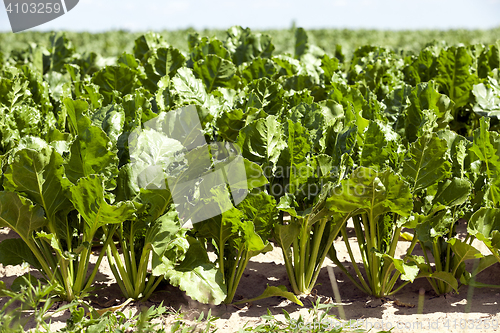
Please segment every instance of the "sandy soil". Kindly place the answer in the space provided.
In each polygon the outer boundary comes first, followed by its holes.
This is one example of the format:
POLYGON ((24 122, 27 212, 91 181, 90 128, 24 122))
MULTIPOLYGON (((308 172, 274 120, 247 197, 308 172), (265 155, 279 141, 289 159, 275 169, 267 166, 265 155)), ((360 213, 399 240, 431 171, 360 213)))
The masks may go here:
MULTIPOLYGON (((392 332, 431 332, 435 331, 452 332, 494 332, 500 330, 500 289, 460 287, 458 294, 454 293, 437 297, 426 279, 419 279, 405 287, 393 297, 376 299, 367 296, 357 289, 347 277, 327 259, 324 265, 333 267, 343 302, 329 312, 339 317, 339 306, 343 308, 347 319, 356 320, 360 327, 376 332, 393 328, 392 332), (422 287, 425 291, 423 311, 418 315, 418 306, 419 291, 422 287)), ((126 314, 130 310, 134 313, 141 308, 162 303, 175 309, 181 308, 187 319, 197 318, 201 311, 207 312, 210 308, 213 315, 220 318, 215 322, 220 332, 236 332, 245 325, 254 326, 265 321, 260 316, 267 314, 267 308, 279 319, 284 319, 283 309, 290 313, 292 317, 297 318, 302 315, 306 322, 313 322, 308 311, 317 297, 321 297, 321 302, 333 302, 333 291, 327 269, 323 268, 320 274, 317 287, 313 295, 301 297, 304 307, 299 306, 284 299, 275 297, 240 306, 228 305, 211 306, 194 302, 181 291, 168 285, 161 285, 148 302, 132 304, 121 310, 126 314)), ((286 285, 291 291, 280 249, 276 247, 273 251, 253 258, 249 264, 239 286, 235 300, 254 298, 261 294, 267 285, 286 285)), ((92 300, 92 304, 98 308, 118 305, 125 301, 116 285, 108 268, 104 264, 96 280, 98 284, 104 287, 92 300)), ((16 266, 4 267, 0 264, 0 277, 9 287, 16 277, 29 271, 28 267, 16 266)), ((478 276, 478 281, 491 284, 500 284, 500 264, 495 264, 478 276)), ((347 262, 348 254, 341 240, 337 240, 336 244, 339 260, 347 262)), ((68 313, 64 313, 52 318, 54 329, 61 328, 68 317, 68 313)), ((6 228, 0 229, 0 240, 17 236, 6 228)), ((401 241, 398 250, 398 254, 403 254, 409 243, 401 241)), ((167 324, 173 321, 173 316, 161 319, 167 324)), ((484 253, 488 253, 482 244, 476 244, 484 253)), ((342 325, 346 322, 331 322, 332 326, 342 325)), ((0 299, 0 308, 5 303, 5 299, 0 299)), ((418 254, 418 246, 414 253, 418 254)))

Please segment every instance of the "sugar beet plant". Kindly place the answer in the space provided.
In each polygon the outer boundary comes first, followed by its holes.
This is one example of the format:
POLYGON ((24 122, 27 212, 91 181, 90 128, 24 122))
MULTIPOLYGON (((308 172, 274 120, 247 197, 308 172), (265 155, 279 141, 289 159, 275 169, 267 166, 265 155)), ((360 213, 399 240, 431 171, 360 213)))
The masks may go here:
MULTIPOLYGON (((459 288, 459 284, 481 285, 475 275, 500 258, 498 250, 499 164, 498 114, 500 97, 498 45, 451 46, 431 42, 417 54, 396 52, 377 46, 360 46, 348 60, 338 46, 334 54, 327 54, 310 42, 304 29, 296 29, 295 44, 289 47, 290 53, 277 54, 270 36, 233 26, 224 40, 190 34, 185 53, 168 44, 160 34, 148 33, 136 39, 132 49, 110 59, 93 52, 79 54, 63 34, 54 34, 46 47, 34 44, 0 58, 0 226, 12 228, 21 238, 0 242, 0 262, 6 266, 27 262, 42 273, 62 299, 69 300, 85 296, 92 290, 100 264, 105 256, 125 297, 136 299, 148 298, 163 281, 179 287, 199 302, 232 303, 249 259, 280 245, 293 294, 307 294, 313 290, 327 254, 362 291, 379 297, 394 293, 416 278, 427 278, 438 295, 459 288), (208 188, 193 168, 203 156, 209 159, 197 173, 230 175, 225 168, 230 150, 242 155, 237 181, 208 188), (345 242, 355 273, 348 271, 337 257, 333 242, 339 234, 345 242), (195 119, 200 124, 195 135, 207 145, 193 149, 189 130, 195 119), (485 257, 471 245, 474 237, 486 243, 493 253, 485 257), (187 105, 193 110, 192 118, 179 122, 170 118, 187 105), (349 228, 353 228, 362 257, 358 263, 349 240, 349 228), (404 256, 398 258, 395 251, 403 238, 411 242, 404 256), (462 239, 457 230, 459 221, 468 221, 468 235, 462 239), (191 184, 181 202, 174 200, 181 184, 191 184), (217 207, 217 212, 201 221, 196 218, 208 207, 217 207), (478 260, 475 270, 467 272, 464 261, 478 260), (422 258, 411 254, 416 245, 424 249, 422 258), (196 222, 191 230, 182 227, 189 220, 196 222), (97 263, 90 265, 90 254, 97 254, 97 263), (136 131, 142 131, 139 142, 133 139, 136 131), (216 259, 208 259, 212 250, 216 259)), ((269 286, 259 298, 276 295, 301 303, 281 286, 269 286)))

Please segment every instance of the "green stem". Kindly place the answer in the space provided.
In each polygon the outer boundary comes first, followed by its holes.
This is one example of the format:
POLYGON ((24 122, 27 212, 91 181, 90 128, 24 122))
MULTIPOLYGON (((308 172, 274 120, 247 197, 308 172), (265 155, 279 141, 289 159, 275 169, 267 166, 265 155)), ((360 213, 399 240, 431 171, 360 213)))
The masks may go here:
POLYGON ((302 223, 302 228, 300 236, 300 254, 299 277, 299 287, 302 293, 306 293, 306 284, 305 277, 306 271, 305 266, 307 258, 306 257, 306 253, 307 245, 310 241, 310 231, 307 225, 309 220, 306 218, 302 223))
POLYGON ((383 275, 382 283, 382 287, 381 289, 383 293, 385 293, 387 282, 392 269, 393 269, 394 263, 391 261, 388 265, 384 267, 382 277, 383 275))
MULTIPOLYGON (((357 240, 361 255, 363 264, 363 267, 365 267, 365 271, 367 275, 368 280, 371 280, 371 273, 369 269, 368 254, 366 243, 363 231, 361 227, 361 223, 362 223, 360 215, 357 215, 355 220, 353 217, 353 222, 357 240)), ((344 228, 346 228, 346 225, 344 225, 344 228)))
POLYGON ((291 249, 286 249, 282 248, 282 252, 285 263, 286 270, 293 290, 294 294, 299 295, 300 293, 296 282, 295 275, 292 262, 291 263, 292 257, 291 249))
MULTIPOLYGON (((371 264, 370 268, 372 272, 372 289, 375 295, 375 296, 379 297, 381 291, 380 274, 380 261, 378 257, 374 251, 370 247, 371 264)), ((364 231, 369 233, 369 237, 368 235, 367 238, 371 238, 372 246, 375 250, 379 250, 378 243, 378 237, 377 224, 371 212, 370 214, 369 225, 369 229, 364 231)))
POLYGON ((366 293, 367 294, 371 294, 370 290, 365 289, 362 285, 360 285, 356 279, 350 274, 342 263, 338 260, 337 256, 333 254, 336 252, 332 249, 331 248, 332 254, 329 255, 330 259, 334 262, 336 266, 342 270, 351 281, 355 284, 358 289, 366 293))
POLYGON ((144 289, 145 288, 146 280, 147 269, 152 248, 151 244, 148 243, 144 248, 141 256, 137 274, 135 282, 135 289, 134 298, 136 299, 139 295, 144 289))
MULTIPOLYGON (((401 274, 399 271, 396 271, 392 277, 387 285, 387 289, 385 290, 389 290, 389 291, 393 289, 395 284, 397 281, 397 280, 401 274)), ((386 295, 384 294, 385 295, 380 295, 382 296, 386 295)), ((399 287, 398 290, 400 289, 399 287)))
POLYGON ((317 262, 317 258, 321 242, 327 221, 326 218, 319 221, 315 226, 313 238, 312 251, 309 258, 309 264, 307 269, 306 278, 306 285, 310 286, 311 281, 313 274, 314 276, 315 269, 320 270, 322 262, 317 262))
POLYGON ((133 266, 131 262, 130 255, 130 250, 127 245, 124 238, 123 225, 124 224, 120 224, 119 230, 118 241, 122 250, 123 258, 125 266, 125 270, 128 275, 130 281, 136 281, 136 277, 137 273, 136 271, 137 267, 133 266))
MULTIPOLYGON (((74 289, 77 293, 78 292, 80 291, 83 284, 83 282, 86 277, 87 270, 88 268, 88 264, 90 256, 90 252, 89 247, 90 247, 90 242, 88 242, 89 246, 84 246, 82 252, 80 253, 78 266, 76 278, 74 284, 74 289)), ((84 237, 83 242, 84 244, 86 241, 84 237)))
POLYGON ((244 260, 241 260, 239 265, 238 266, 236 278, 234 279, 231 292, 230 292, 226 298, 225 303, 231 303, 233 299, 239 283, 250 258, 250 257, 246 249, 241 257, 244 260))
POLYGON ((123 282, 120 278, 120 275, 114 263, 114 261, 111 254, 111 249, 109 246, 105 251, 103 247, 103 249, 106 253, 108 259, 108 263, 113 274, 121 290, 123 295, 127 296, 128 294, 127 290, 123 282))
POLYGON ((299 294, 300 294, 301 286, 300 267, 300 253, 299 240, 297 236, 293 241, 293 255, 294 263, 293 261, 294 275, 296 280, 297 286, 299 290, 299 294))
POLYGON ((134 239, 133 237, 134 233, 133 226, 134 226, 132 222, 131 223, 131 229, 129 237, 128 248, 129 252, 128 256, 132 273, 132 281, 136 281, 138 272, 138 270, 135 258, 135 254, 134 239))
MULTIPOLYGON (((432 240, 433 246, 433 251, 434 249, 433 255, 436 267, 436 271, 438 272, 442 272, 443 270, 441 261, 440 256, 440 248, 438 243, 439 239, 437 238, 432 240)), ((441 294, 444 290, 444 282, 438 279, 437 283, 439 287, 441 294)))
POLYGON ((388 296, 393 295, 395 294, 405 286, 411 282, 409 281, 404 282, 403 284, 393 291, 387 294, 388 296))
POLYGON ((357 275, 359 280, 363 286, 365 290, 370 291, 367 293, 371 294, 372 290, 365 280, 359 269, 359 268, 356 262, 351 248, 348 240, 348 236, 345 228, 341 228, 341 233, 345 244, 354 269, 357 275))
MULTIPOLYGON (((239 264, 242 258, 242 252, 243 247, 241 244, 240 247, 237 252, 237 257, 235 262, 231 270, 231 272, 228 278, 229 278, 229 280, 225 282, 227 283, 228 295, 232 292, 233 286, 233 285, 239 264)), ((228 298, 227 296, 226 299, 228 298)))
POLYGON ((392 239, 391 244, 389 251, 389 255, 392 257, 394 257, 398 241, 399 241, 399 239, 402 227, 397 227, 394 232, 392 239))
POLYGON ((87 280, 85 286, 82 290, 86 290, 91 287, 91 285, 93 282, 98 271, 100 265, 108 247, 113 238, 114 233, 119 225, 114 224, 116 225, 113 225, 112 230, 108 233, 106 233, 106 228, 105 230, 106 238, 105 243, 104 243, 95 265, 93 270, 91 274, 87 280))
POLYGON ((224 268, 225 270, 224 263, 224 244, 222 243, 218 245, 219 249, 219 253, 218 257, 219 271, 221 272, 223 281, 226 281, 225 277, 226 279, 224 268))
POLYGON ((116 280, 121 279, 123 281, 125 288, 127 292, 125 296, 130 299, 134 294, 134 289, 129 277, 121 262, 121 259, 114 243, 112 242, 111 241, 110 246, 114 261, 118 270, 120 274, 117 276, 115 276, 116 280))
MULTIPOLYGON (((149 286, 149 280, 148 282, 148 286, 146 286, 144 293, 143 299, 147 300, 156 289, 160 282, 163 281, 164 277, 163 275, 156 279, 156 281, 153 286, 149 286)), ((150 281, 154 281, 155 279, 152 275, 150 281)))

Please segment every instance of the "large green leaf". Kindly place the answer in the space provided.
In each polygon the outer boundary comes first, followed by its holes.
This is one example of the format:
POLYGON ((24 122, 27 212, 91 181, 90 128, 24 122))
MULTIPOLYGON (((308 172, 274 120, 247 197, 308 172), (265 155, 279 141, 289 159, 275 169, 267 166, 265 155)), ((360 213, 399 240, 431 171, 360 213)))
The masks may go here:
POLYGON ((96 73, 92 77, 92 83, 93 83, 99 86, 99 92, 104 96, 104 106, 114 101, 119 102, 121 97, 133 92, 138 85, 136 75, 130 68, 121 66, 106 66, 105 68, 96 73))
POLYGON ((46 146, 38 150, 28 149, 18 150, 12 158, 12 162, 8 165, 5 174, 4 187, 8 190, 24 193, 35 203, 43 207, 46 216, 50 222, 51 231, 64 234, 64 226, 61 231, 61 220, 56 216, 59 212, 64 211, 69 212, 73 208, 66 197, 66 193, 70 185, 69 181, 64 177, 63 158, 51 146, 46 146))
POLYGON ((248 84, 254 80, 266 77, 270 79, 276 74, 277 70, 276 65, 271 59, 263 58, 256 58, 245 67, 241 71, 241 76, 244 84, 248 84))
POLYGON ((80 178, 94 174, 101 174, 105 176, 107 189, 114 188, 115 184, 114 178, 118 173, 117 164, 118 166, 118 158, 113 150, 113 146, 111 141, 101 128, 91 125, 82 133, 78 135, 71 145, 71 155, 68 162, 65 166, 66 176, 72 183, 76 183, 80 178))
POLYGON ((299 123, 295 123, 288 119, 288 145, 290 174, 289 179, 289 187, 288 192, 295 195, 297 191, 301 190, 306 184, 308 178, 314 176, 315 166, 310 155, 311 147, 309 143, 309 132, 299 123))
POLYGON ((181 105, 184 104, 196 104, 204 106, 208 106, 210 102, 209 94, 208 95, 202 80, 196 78, 193 73, 191 69, 183 67, 178 70, 177 73, 172 80, 172 84, 170 88, 175 93, 178 100, 177 103, 181 105))
POLYGON ((269 163, 275 165, 283 149, 285 148, 286 144, 283 138, 284 133, 282 125, 278 121, 276 116, 269 116, 264 119, 259 119, 245 126, 240 132, 237 139, 237 144, 241 147, 243 156, 249 160, 260 164, 269 163))
POLYGON ((496 254, 497 260, 500 260, 500 208, 488 208, 482 207, 472 215, 468 223, 467 228, 469 233, 485 243, 496 254))
POLYGON ((449 175, 451 167, 450 163, 446 157, 448 149, 447 143, 444 139, 440 139, 436 134, 432 134, 421 137, 415 142, 410 145, 408 156, 402 164, 403 169, 402 174, 411 185, 413 191, 417 192, 439 182, 441 180, 449 175))
POLYGON ((466 202, 470 195, 471 194, 472 186, 471 182, 465 178, 452 178, 440 183, 438 186, 437 192, 434 198, 434 204, 440 204, 449 207, 460 205, 466 202))
POLYGON ((239 78, 236 74, 236 67, 230 61, 223 59, 216 55, 208 55, 203 59, 201 59, 196 62, 193 69, 194 74, 204 82, 207 91, 210 92, 219 87, 233 88, 237 88, 239 82, 239 78))
POLYGON ((91 120, 87 117, 89 109, 89 106, 87 102, 83 100, 74 100, 67 98, 62 101, 63 103, 63 112, 67 115, 68 125, 71 134, 75 136, 79 134, 84 132, 87 127, 91 125, 91 120))
POLYGON ((387 128, 384 129, 381 125, 374 121, 371 121, 364 135, 364 141, 362 147, 360 159, 360 166, 369 167, 377 170, 381 170, 389 164, 389 158, 392 152, 393 145, 388 144, 397 140, 396 134, 387 128))
POLYGON ((259 192, 255 193, 249 193, 243 201, 236 206, 244 214, 243 221, 235 221, 232 225, 239 225, 242 229, 245 239, 248 243, 247 248, 252 251, 261 251, 267 244, 267 240, 274 225, 278 217, 278 211, 274 197, 271 196, 264 192, 259 192), (252 240, 256 242, 256 244, 252 244, 252 240))
POLYGON ((14 239, 6 239, 0 242, 0 263, 5 266, 10 265, 19 265, 25 262, 38 269, 41 268, 40 264, 35 256, 30 249, 22 239, 18 238, 14 239))
POLYGON ((226 298, 227 294, 226 286, 224 284, 222 275, 216 267, 210 261, 206 251, 200 243, 190 238, 190 246, 185 255, 185 259, 173 269, 165 271, 165 278, 168 279, 171 285, 177 286, 193 299, 205 304, 219 304, 226 298))
POLYGON ((459 47, 451 47, 445 50, 442 50, 438 58, 436 67, 437 73, 436 81, 455 104, 455 109, 462 107, 468 103, 473 86, 478 81, 477 74, 470 72, 473 65, 473 59, 466 47, 461 46, 459 47))
POLYGON ((73 204, 82 217, 85 223, 85 227, 82 231, 84 236, 84 241, 91 241, 94 234, 102 226, 110 224, 117 224, 133 218, 136 208, 132 202, 121 202, 111 205, 106 202, 105 197, 104 181, 102 176, 91 175, 86 177, 79 179, 76 185, 70 188, 70 199, 73 204))
POLYGON ((406 134, 409 142, 415 141, 417 137, 422 135, 429 126, 426 122, 435 121, 437 129, 445 127, 452 119, 451 112, 454 104, 448 96, 439 93, 435 88, 433 82, 427 82, 421 83, 414 87, 408 97, 410 104, 404 109, 405 117, 404 121, 406 134), (434 115, 429 117, 424 110, 429 110, 434 115))
POLYGON ((204 58, 209 54, 216 55, 222 58, 227 60, 231 60, 230 54, 223 44, 219 39, 215 38, 211 38, 203 37, 200 39, 198 33, 193 33, 188 35, 188 42, 190 54, 191 59, 189 60, 193 63, 199 60, 204 58))
POLYGON ((31 201, 14 192, 0 191, 0 227, 7 227, 13 230, 26 242, 31 240, 33 236, 33 232, 45 226, 48 222, 44 216, 43 208, 38 205, 33 205, 31 201))
POLYGON ((234 302, 234 304, 246 303, 253 302, 263 299, 271 297, 282 297, 287 299, 301 306, 303 306, 303 304, 292 292, 288 292, 285 286, 270 286, 268 285, 263 293, 255 298, 242 300, 243 301, 234 302))
POLYGON ((413 207, 413 202, 410 190, 403 180, 389 170, 382 172, 377 172, 372 169, 361 167, 353 171, 350 178, 342 180, 340 185, 332 190, 331 195, 327 200, 330 211, 348 214, 356 214, 364 212, 369 215, 371 220, 376 221, 378 216, 390 212, 392 212, 404 217, 409 215, 413 207))
POLYGON ((164 47, 168 46, 163 37, 159 33, 149 32, 135 39, 133 51, 135 57, 141 61, 143 61, 144 56, 149 52, 154 50, 160 47, 164 47))
POLYGON ((144 82, 145 87, 152 92, 157 91, 157 84, 160 79, 166 75, 167 75, 171 78, 176 74, 177 70, 185 65, 186 59, 179 50, 173 47, 161 47, 148 54, 144 67, 145 73, 147 78, 144 82))
POLYGON ((456 238, 451 238, 448 242, 451 246, 454 254, 455 254, 454 260, 457 260, 453 265, 457 266, 466 260, 478 259, 484 257, 479 250, 472 246, 456 238))
POLYGON ((171 210, 166 213, 160 217, 153 223, 149 227, 146 232, 145 240, 145 244, 151 244, 153 250, 157 256, 162 257, 172 241, 180 230, 181 227, 177 217, 177 214, 175 210, 171 210))
POLYGON ((484 83, 476 84, 472 89, 472 94, 474 95, 476 102, 473 107, 473 111, 480 116, 484 116, 492 118, 500 119, 500 85, 495 81, 496 85, 494 84, 485 85, 484 83))
POLYGON ((489 190, 487 198, 492 205, 496 207, 500 204, 500 150, 497 148, 500 147, 500 135, 497 133, 488 131, 489 126, 489 122, 487 118, 483 118, 480 123, 480 127, 474 131, 473 146, 469 149, 473 156, 473 160, 478 159, 482 163, 481 172, 489 179, 489 183, 487 183, 488 191, 489 190))
POLYGON ((239 65, 245 62, 248 62, 256 58, 270 58, 275 48, 271 41, 271 37, 267 34, 255 33, 251 32, 249 28, 244 29, 238 26, 234 26, 227 30, 227 38, 225 44, 226 47, 232 55, 232 59, 235 65, 239 65))
POLYGON ((267 114, 274 115, 278 115, 283 109, 285 105, 284 104, 285 91, 279 83, 272 81, 266 77, 252 81, 247 87, 248 91, 242 102, 241 107, 246 113, 249 108, 263 109, 267 114))

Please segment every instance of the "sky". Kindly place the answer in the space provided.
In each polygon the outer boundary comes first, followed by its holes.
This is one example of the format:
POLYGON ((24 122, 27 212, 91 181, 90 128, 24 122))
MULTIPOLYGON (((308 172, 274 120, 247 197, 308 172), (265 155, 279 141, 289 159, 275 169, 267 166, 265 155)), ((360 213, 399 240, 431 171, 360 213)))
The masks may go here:
MULTIPOLYGON (((61 17, 32 29, 41 31, 56 30, 65 30, 97 32, 115 29, 137 31, 193 28, 197 29, 212 28, 226 29, 231 26, 239 25, 256 29, 289 28, 293 23, 307 29, 319 28, 384 29, 398 30, 417 29, 486 29, 500 26, 500 0, 311 0, 307 1, 289 0, 257 0, 251 1, 229 0, 81 0, 75 8, 61 17)), ((11 31, 5 7, 0 9, 0 31, 11 31)), ((35 0, 16 0, 29 2, 35 0)))

